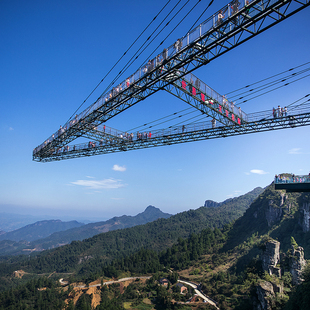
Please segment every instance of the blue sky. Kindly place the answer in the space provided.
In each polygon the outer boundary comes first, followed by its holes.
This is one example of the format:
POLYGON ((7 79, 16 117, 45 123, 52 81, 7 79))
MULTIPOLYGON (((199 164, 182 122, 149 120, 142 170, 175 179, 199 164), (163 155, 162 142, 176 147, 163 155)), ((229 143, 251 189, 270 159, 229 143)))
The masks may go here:
MULTIPOLYGON (((78 217, 100 220, 125 214, 134 215, 142 211, 149 205, 153 205, 168 213, 176 213, 202 206, 207 199, 218 201, 241 195, 258 186, 264 187, 271 183, 275 174, 283 172, 292 172, 296 174, 308 174, 310 148, 308 142, 309 128, 305 127, 155 148, 47 163, 32 162, 32 150, 63 125, 164 5, 167 1, 62 1, 28 1, 2 0, 0 4, 0 80, 1 86, 0 99, 1 109, 0 132, 1 145, 0 154, 0 212, 17 212, 25 214, 48 215, 55 218, 78 217)), ((224 94, 286 70, 309 62, 310 37, 310 9, 309 7, 194 72, 201 79, 220 94, 224 94)), ((161 92, 140 103, 108 122, 108 126, 123 130, 143 124, 165 115, 187 108, 186 104, 167 93, 161 92)), ((276 105, 287 105, 309 93, 309 77, 241 105, 247 113, 269 109, 276 105)), ((188 31, 210 1, 203 0, 167 40, 164 45, 169 46, 188 31)), ((101 84, 90 99, 83 106, 83 110, 96 99, 128 60, 131 52, 101 84)), ((167 30, 127 72, 128 75, 134 72, 173 26, 167 30)), ((207 18, 228 2, 217 0, 209 8, 200 22, 207 18)), ((151 32, 147 32, 131 50, 135 52, 151 32)), ((181 18, 195 2, 191 2, 174 22, 181 18)), ((172 0, 161 16, 175 5, 178 1, 172 0)))

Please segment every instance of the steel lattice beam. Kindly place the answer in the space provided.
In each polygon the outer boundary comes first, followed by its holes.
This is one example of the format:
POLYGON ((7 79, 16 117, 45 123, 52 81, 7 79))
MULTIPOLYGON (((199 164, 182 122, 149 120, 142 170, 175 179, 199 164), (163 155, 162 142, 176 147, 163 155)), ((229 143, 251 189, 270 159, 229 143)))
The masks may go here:
POLYGON ((300 127, 310 125, 310 112, 278 118, 266 118, 259 120, 246 123, 242 126, 236 125, 227 125, 215 128, 210 128, 209 124, 203 123, 192 125, 192 128, 186 128, 185 131, 183 126, 173 128, 159 131, 150 137, 132 140, 123 138, 122 140, 114 141, 101 145, 98 142, 96 146, 91 146, 86 143, 72 146, 67 150, 63 147, 60 152, 54 151, 43 157, 33 157, 33 160, 43 162, 56 161, 73 158, 120 152, 169 145, 220 138, 275 130, 300 127))
POLYGON ((89 124, 96 127, 122 112, 142 100, 162 89, 168 89, 168 85, 174 83, 184 75, 206 64, 264 31, 310 5, 309 0, 253 0, 249 6, 243 7, 236 12, 231 12, 226 19, 220 22, 215 16, 204 23, 182 38, 182 47, 171 46, 165 51, 166 55, 159 55, 151 61, 156 62, 140 69, 130 77, 130 86, 123 82, 124 88, 111 91, 111 98, 104 96, 100 97, 93 105, 79 115, 78 121, 72 120, 64 126, 66 130, 60 130, 55 133, 42 144, 35 149, 35 158, 44 158, 50 155, 53 149, 62 147, 82 136, 92 136, 89 124), (157 63, 158 56, 162 59, 157 63), (148 72, 143 72, 144 68, 148 72))

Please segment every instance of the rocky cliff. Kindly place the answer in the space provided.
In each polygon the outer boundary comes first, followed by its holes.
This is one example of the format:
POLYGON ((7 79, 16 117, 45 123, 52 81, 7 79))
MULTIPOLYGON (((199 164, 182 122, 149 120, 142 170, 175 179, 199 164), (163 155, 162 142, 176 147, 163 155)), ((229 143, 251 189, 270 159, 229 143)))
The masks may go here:
POLYGON ((259 282, 255 287, 254 296, 253 294, 252 300, 253 306, 253 310, 269 310, 273 309, 273 301, 275 296, 277 292, 279 292, 284 289, 279 287, 268 281, 259 281, 259 282))
POLYGON ((300 246, 299 246, 295 249, 293 245, 291 249, 291 254, 289 258, 289 263, 290 271, 292 275, 292 281, 294 285, 300 284, 302 281, 302 272, 303 270, 306 265, 306 261, 304 258, 304 249, 300 246))
POLYGON ((301 215, 300 220, 299 222, 303 230, 303 232, 309 232, 310 228, 310 201, 305 199, 302 205, 299 210, 301 215))
POLYGON ((279 278, 281 275, 281 269, 277 266, 280 262, 280 242, 279 242, 275 240, 271 240, 266 243, 265 250, 263 251, 262 258, 262 266, 263 270, 268 272, 270 276, 271 275, 274 274, 278 276, 279 278))

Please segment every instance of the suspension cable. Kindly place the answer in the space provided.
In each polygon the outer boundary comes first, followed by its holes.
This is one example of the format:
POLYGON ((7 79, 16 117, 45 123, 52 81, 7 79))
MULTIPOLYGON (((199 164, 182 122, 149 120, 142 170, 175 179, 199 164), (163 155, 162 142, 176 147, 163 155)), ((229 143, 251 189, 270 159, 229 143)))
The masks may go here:
POLYGON ((130 46, 118 60, 112 67, 108 72, 101 80, 91 92, 70 117, 68 120, 69 121, 83 105, 89 98, 99 86, 105 79, 115 67, 127 53, 138 40, 143 34, 150 26, 156 19, 170 2, 172 0, 168 0, 168 1, 164 6, 157 14, 147 26, 134 41, 130 46))

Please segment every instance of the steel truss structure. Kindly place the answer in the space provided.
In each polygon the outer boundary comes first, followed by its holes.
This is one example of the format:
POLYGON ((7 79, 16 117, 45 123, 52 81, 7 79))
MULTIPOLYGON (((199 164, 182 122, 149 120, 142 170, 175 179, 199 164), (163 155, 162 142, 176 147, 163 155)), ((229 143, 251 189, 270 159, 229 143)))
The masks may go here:
MULTIPOLYGON (((222 138, 239 135, 255 133, 281 129, 294 128, 310 125, 310 112, 274 118, 271 117, 249 122, 241 126, 235 124, 222 126, 213 128, 207 123, 198 123, 188 127, 181 126, 154 132, 151 137, 145 136, 130 138, 124 134, 121 138, 115 139, 108 139, 93 143, 89 142, 71 146, 66 149, 62 149, 51 153, 42 158, 38 158, 38 161, 46 162, 81 157, 120 152, 168 145, 220 138, 222 138)), ((101 136, 105 133, 101 131, 101 136)))
MULTIPOLYGON (((249 5, 240 6, 231 10, 229 5, 220 11, 227 11, 226 18, 220 18, 218 13, 214 15, 160 54, 131 76, 118 87, 103 95, 91 106, 69 122, 35 149, 33 153, 33 160, 42 162, 114 152, 119 151, 124 139, 118 135, 108 134, 103 130, 97 130, 110 119, 160 90, 165 90, 184 100, 201 111, 208 116, 219 121, 224 125, 201 135, 194 132, 187 132, 173 138, 170 143, 165 136, 157 140, 151 138, 153 145, 132 140, 132 147, 126 146, 123 150, 147 147, 201 140, 213 137, 226 136, 284 128, 283 121, 269 120, 270 124, 267 127, 263 121, 256 124, 247 121, 246 115, 241 112, 233 113, 233 109, 225 109, 225 99, 211 97, 197 86, 194 93, 186 88, 192 82, 185 78, 189 73, 204 65, 305 8, 310 4, 309 0, 252 0, 249 5), (102 144, 92 147, 93 151, 78 148, 78 146, 71 146, 67 144, 80 137, 86 137, 102 144), (111 140, 119 145, 109 146, 111 140), (272 124, 278 124, 278 128, 272 124), (104 142, 109 144, 103 146, 104 142), (58 154, 60 149, 62 154, 58 154)), ((295 114, 295 118, 308 125, 307 116, 301 118, 295 114)), ((291 120, 287 119, 288 127, 291 120)))

